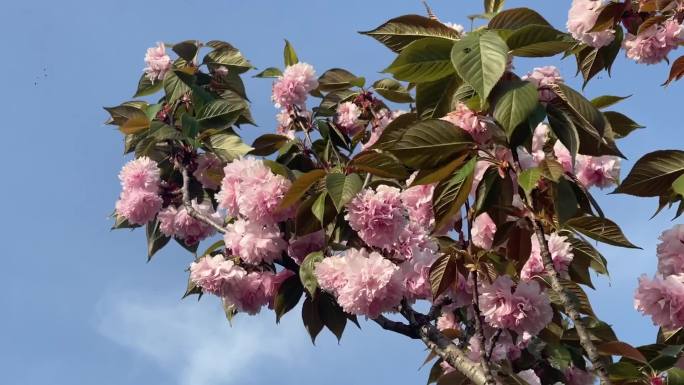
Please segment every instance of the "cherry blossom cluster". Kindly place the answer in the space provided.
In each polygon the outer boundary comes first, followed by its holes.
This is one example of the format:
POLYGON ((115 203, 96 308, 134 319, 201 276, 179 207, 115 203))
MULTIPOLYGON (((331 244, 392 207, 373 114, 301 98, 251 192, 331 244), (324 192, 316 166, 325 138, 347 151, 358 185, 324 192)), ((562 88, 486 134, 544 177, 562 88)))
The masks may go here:
POLYGON ((644 275, 639 278, 639 284, 635 294, 635 308, 644 314, 652 317, 653 323, 668 330, 673 330, 684 326, 684 225, 679 224, 663 232, 659 238, 661 242, 657 247, 658 266, 655 276, 651 279, 644 275))
POLYGON ((122 192, 115 206, 117 215, 124 218, 130 223, 136 225, 144 225, 155 217, 162 207, 163 201, 159 194, 160 184, 160 170, 156 163, 148 157, 141 157, 127 163, 122 169, 119 176, 122 187, 122 192))

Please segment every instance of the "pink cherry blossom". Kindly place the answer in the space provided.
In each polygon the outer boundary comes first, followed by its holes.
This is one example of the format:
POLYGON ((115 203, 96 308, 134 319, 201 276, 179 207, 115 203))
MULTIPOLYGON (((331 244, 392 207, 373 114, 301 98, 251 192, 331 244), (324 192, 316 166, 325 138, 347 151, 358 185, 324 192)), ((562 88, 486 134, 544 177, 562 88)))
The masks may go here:
POLYGON ((643 274, 639 279, 639 285, 635 294, 635 309, 646 315, 651 316, 654 324, 669 330, 679 328, 684 326, 684 274, 670 275, 666 277, 656 276, 652 280, 643 274))
POLYGON ((566 25, 568 30, 574 38, 590 46, 597 48, 605 46, 611 43, 615 38, 613 30, 590 32, 596 23, 603 4, 601 0, 573 0, 572 5, 568 13, 568 20, 566 25))
POLYGON ((345 217, 349 224, 369 246, 390 249, 397 239, 407 223, 406 210, 403 206, 399 189, 385 185, 379 185, 376 190, 366 189, 358 194, 347 206, 348 213, 345 217))
POLYGON ((296 274, 293 271, 285 269, 275 274, 269 272, 265 272, 261 274, 261 278, 263 282, 265 291, 265 295, 268 300, 270 308, 273 308, 275 298, 283 282, 296 274))
POLYGON ((282 109, 276 116, 276 120, 278 124, 275 131, 279 134, 286 136, 292 140, 295 136, 295 131, 292 127, 293 122, 292 113, 286 109, 282 109))
POLYGON ((230 289, 224 294, 224 299, 227 303, 235 306, 237 310, 252 315, 257 314, 263 306, 267 305, 271 299, 267 294, 268 287, 270 282, 268 278, 264 278, 265 276, 272 277, 272 273, 251 272, 238 279, 235 280, 230 283, 230 289))
MULTIPOLYGON (((418 185, 408 188, 401 192, 401 199, 408 212, 409 218, 412 221, 417 223, 424 228, 431 228, 434 224, 434 217, 432 205, 432 197, 435 186, 434 184, 428 184, 426 185, 418 185)), ((411 184, 417 173, 414 173, 407 182, 407 186, 411 184)))
POLYGON ((224 239, 227 248, 231 250, 233 254, 239 256, 242 261, 251 264, 258 264, 264 262, 269 263, 281 258, 281 254, 287 247, 287 243, 283 240, 279 229, 274 224, 265 224, 242 219, 238 219, 226 226, 226 232, 224 239))
POLYGON ((664 276, 684 273, 684 225, 680 224, 670 229, 663 232, 659 238, 660 242, 657 247, 658 263, 658 272, 664 276))
MULTIPOLYGON (((484 332, 486 340, 486 350, 487 354, 491 350, 492 353, 491 360, 495 362, 506 360, 514 360, 520 357, 521 351, 513 342, 510 332, 506 330, 502 331, 492 351, 491 346, 492 337, 497 330, 487 325, 483 325, 484 332)), ((478 362, 480 358, 481 350, 481 343, 478 336, 474 336, 469 339, 469 353, 468 355, 471 360, 478 362)))
POLYGON ((364 249, 349 249, 341 256, 334 256, 326 258, 316 265, 315 273, 321 288, 334 294, 343 310, 351 314, 364 315, 370 318, 376 318, 383 312, 389 311, 399 304, 404 290, 401 279, 401 274, 397 273, 400 268, 376 252, 369 253, 364 249))
POLYGON ((636 36, 628 33, 623 43, 623 47, 626 52, 626 56, 638 63, 649 64, 655 64, 665 59, 670 51, 677 48, 682 39, 682 33, 684 30, 677 20, 671 19, 661 24, 655 24, 647 28, 636 36))
POLYGON ((485 284, 481 291, 480 306, 486 322, 491 326, 497 328, 506 328, 522 335, 526 339, 540 332, 552 319, 552 311, 548 297, 545 292, 536 281, 521 282, 513 289, 515 283, 507 276, 499 276, 491 285, 485 284))
POLYGON ((597 157, 582 155, 577 155, 576 162, 575 173, 579 181, 587 188, 595 186, 602 189, 618 183, 620 172, 620 158, 613 156, 603 156, 597 157))
MULTIPOLYGON (((556 233, 553 233, 547 236, 547 242, 554 266, 555 270, 562 275, 566 275, 570 264, 574 257, 572 250, 571 245, 567 240, 567 236, 561 236, 556 233)), ((542 259, 539 241, 534 234, 531 239, 531 253, 521 272, 521 278, 524 280, 530 280, 537 275, 543 275, 545 270, 542 259)))
POLYGON ((411 254, 411 258, 405 261, 401 264, 399 273, 402 277, 404 285, 406 289, 406 298, 409 300, 425 299, 427 300, 432 298, 432 295, 429 274, 430 268, 437 258, 437 254, 432 250, 428 249, 419 249, 415 248, 411 254))
MULTIPOLYGON (((166 236, 174 236, 179 239, 184 240, 187 245, 193 245, 215 233, 214 228, 208 224, 191 216, 185 207, 176 208, 173 206, 169 206, 159 213, 160 229, 166 236)), ((200 213, 212 219, 217 223, 222 223, 222 219, 220 215, 216 213, 210 203, 206 201, 199 203, 195 199, 190 203, 194 209, 200 213)))
POLYGON ((357 105, 351 102, 343 102, 337 108, 336 122, 343 132, 352 137, 354 136, 364 128, 359 121, 362 111, 357 105))
POLYGON ((308 254, 316 251, 320 251, 325 245, 325 234, 322 229, 315 232, 294 238, 295 239, 290 240, 288 248, 288 255, 296 262, 300 264, 308 254))
POLYGON ((234 280, 240 279, 246 275, 246 271, 240 267, 235 265, 232 260, 225 260, 223 255, 219 254, 214 256, 205 256, 192 263, 190 267, 190 280, 200 287, 204 292, 213 294, 219 296, 225 295, 226 290, 230 289, 229 284, 234 280))
POLYGON ((116 203, 115 208, 117 215, 121 216, 127 219, 129 223, 137 225, 143 225, 152 220, 162 207, 163 200, 157 193, 139 189, 122 191, 120 198, 116 203))
POLYGON ((223 166, 221 160, 215 155, 211 153, 204 153, 197 158, 197 167, 193 174, 193 175, 202 185, 204 187, 208 189, 217 190, 223 177, 223 166))
POLYGON ((530 385, 541 385, 541 381, 537 375, 532 369, 528 369, 517 373, 517 376, 524 380, 525 381, 530 385))
POLYGON ((571 174, 574 170, 574 165, 572 161, 572 156, 569 150, 558 140, 557 140, 554 145, 553 149, 556 159, 562 166, 565 172, 570 172, 571 174))
POLYGON ((172 63, 170 58, 166 53, 164 43, 159 42, 156 47, 148 48, 145 57, 145 62, 147 66, 144 70, 149 80, 153 83, 158 80, 164 80, 166 73, 170 70, 172 63))
POLYGON ((283 73, 273 85, 272 92, 272 100, 277 108, 291 109, 295 106, 304 109, 306 100, 308 93, 318 87, 318 82, 313 67, 306 63, 297 63, 286 68, 283 73))
POLYGON ((148 157, 144 156, 131 161, 124 165, 119 174, 119 178, 124 191, 133 190, 142 190, 154 193, 158 192, 160 180, 160 170, 156 162, 148 157))
POLYGON ((436 322, 437 328, 441 331, 451 329, 459 330, 459 322, 455 315, 454 311, 458 308, 454 305, 450 304, 442 306, 441 313, 436 322))
POLYGON ((487 213, 482 213, 476 217, 472 224, 471 235, 472 233, 472 243, 478 247, 486 250, 491 249, 497 227, 491 218, 487 213))
POLYGON ((548 125, 544 123, 539 123, 535 129, 532 137, 531 152, 530 152, 522 146, 518 147, 517 152, 521 168, 526 169, 538 166, 541 161, 545 159, 546 155, 544 151, 544 146, 548 138, 548 134, 550 130, 548 125))
POLYGON ((559 83, 563 83, 563 78, 562 78, 559 70, 554 66, 545 66, 543 67, 536 67, 526 75, 522 77, 522 80, 527 80, 534 84, 539 89, 539 100, 542 102, 548 102, 556 98, 556 94, 551 90, 550 86, 559 83))
POLYGON ((472 136, 474 140, 481 144, 488 142, 491 138, 492 134, 489 128, 489 123, 485 117, 479 115, 474 111, 470 109, 462 102, 458 102, 454 110, 440 119, 447 121, 464 130, 472 136))

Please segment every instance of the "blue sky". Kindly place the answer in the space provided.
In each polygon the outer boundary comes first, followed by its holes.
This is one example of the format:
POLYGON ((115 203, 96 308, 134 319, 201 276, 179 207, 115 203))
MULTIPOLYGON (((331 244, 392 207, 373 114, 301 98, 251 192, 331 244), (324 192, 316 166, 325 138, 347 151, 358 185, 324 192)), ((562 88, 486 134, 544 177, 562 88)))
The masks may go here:
MULTIPOLYGON (((389 383, 422 384, 428 373, 418 370, 425 353, 420 343, 378 330, 374 324, 362 323, 362 331, 350 327, 340 344, 326 333, 312 346, 295 311, 276 328, 272 312, 253 318, 239 317, 230 329, 215 298, 180 301, 188 277, 184 271, 192 257, 173 244, 146 264, 144 232, 110 232, 109 216, 118 193, 117 173, 124 161, 120 134, 102 123, 107 117, 101 107, 115 105, 131 97, 143 67, 144 50, 158 41, 222 39, 235 44, 257 67, 281 66, 283 38, 291 40, 301 59, 314 65, 320 74, 327 68, 342 66, 373 81, 391 60, 390 51, 354 31, 371 29, 392 16, 424 12, 418 0, 276 1, 194 0, 42 1, 6 2, 0 15, 0 31, 3 36, 1 113, 4 144, 0 157, 3 167, 1 229, 4 259, 0 300, 0 372, 5 384, 119 385, 152 384, 202 385, 319 383, 338 384, 389 383)), ((608 216, 620 223, 630 239, 645 250, 603 247, 612 275, 610 279, 598 277, 598 292, 591 293, 596 311, 627 341, 637 344, 654 340, 655 328, 632 309, 632 294, 639 274, 654 272, 657 236, 671 225, 672 210, 649 221, 657 202, 596 192, 608 216)), ((617 107, 647 127, 620 143, 629 160, 623 163, 624 174, 641 154, 656 149, 683 147, 684 139, 677 117, 681 115, 682 83, 660 88, 668 69, 663 65, 641 67, 620 58, 614 68, 612 81, 604 74, 587 86, 587 95, 635 95, 617 107)), ((275 110, 269 101, 270 81, 246 79, 258 127, 243 130, 248 141, 273 127, 275 110)), ((481 11, 481 0, 433 0, 431 4, 441 20, 469 24, 465 16, 481 11)), ((570 1, 510 1, 509 6, 529 5, 538 9, 561 29, 570 1)), ((569 84, 578 85, 571 59, 560 64, 569 84)), ((524 73, 535 64, 559 63, 558 57, 547 61, 516 61, 515 66, 524 73)))

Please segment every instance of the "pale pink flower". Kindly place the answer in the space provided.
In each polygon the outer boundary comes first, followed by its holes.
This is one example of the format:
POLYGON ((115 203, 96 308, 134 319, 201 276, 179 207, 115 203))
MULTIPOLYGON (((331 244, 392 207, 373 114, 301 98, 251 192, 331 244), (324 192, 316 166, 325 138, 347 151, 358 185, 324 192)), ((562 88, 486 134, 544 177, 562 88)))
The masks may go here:
POLYGON ((159 42, 156 47, 148 48, 145 57, 145 62, 147 66, 144 70, 149 80, 153 83, 158 80, 163 80, 167 73, 170 69, 172 64, 170 57, 166 53, 164 43, 159 42))
POLYGON ((651 316, 653 323, 668 330, 673 330, 684 326, 684 274, 670 275, 666 277, 656 276, 651 280, 646 275, 642 275, 639 279, 639 285, 635 294, 635 309, 646 315, 651 316))
POLYGON ((459 322, 456 317, 454 311, 458 308, 454 305, 450 304, 442 306, 441 313, 436 322, 437 328, 441 331, 451 329, 459 330, 459 322))
POLYGON ((162 198, 156 193, 140 189, 122 191, 120 198, 116 203, 115 208, 117 215, 121 216, 127 219, 129 223, 137 225, 143 225, 152 220, 162 207, 162 198))
MULTIPOLYGON (((567 275, 568 268, 574 257, 570 242, 568 242, 566 236, 561 236, 554 232, 547 236, 547 242, 554 266, 555 270, 563 276, 567 275)), ((530 280, 537 275, 543 275, 545 271, 541 255, 541 251, 539 242, 536 236, 532 234, 531 241, 531 253, 521 272, 521 278, 526 281, 530 280)))
POLYGON ((647 64, 655 64, 665 59, 670 51, 677 48, 682 39, 682 33, 684 30, 677 20, 671 19, 661 24, 655 24, 649 27, 636 36, 628 33, 623 43, 623 47, 626 52, 626 56, 638 63, 647 64))
MULTIPOLYGON (((180 240, 184 240, 187 245, 193 245, 215 233, 214 227, 190 215, 186 208, 182 206, 178 209, 171 205, 159 213, 160 229, 166 236, 174 236, 180 240)), ((190 203, 196 211, 211 219, 216 223, 222 223, 222 217, 216 212, 208 201, 198 203, 196 199, 190 203)))
POLYGON ((305 107, 305 103, 308 93, 318 87, 318 82, 313 67, 306 63, 298 63, 287 67, 282 74, 273 85, 272 92, 272 100, 277 108, 281 108, 290 109, 296 106, 303 109, 305 107))
MULTIPOLYGON (((503 330, 500 335, 493 350, 491 350, 492 337, 497 330, 487 325, 483 325, 484 332, 486 340, 486 352, 492 351, 491 360, 495 362, 506 360, 514 360, 520 357, 521 352, 520 348, 513 343, 512 337, 509 331, 503 330)), ((478 336, 474 336, 469 339, 468 344, 469 351, 468 355, 471 360, 478 362, 480 358, 481 350, 481 344, 478 336)))
POLYGON ((334 294, 343 310, 351 314, 364 315, 372 319, 377 317, 383 312, 389 311, 399 304, 404 290, 401 280, 401 276, 398 272, 399 267, 376 252, 369 253, 364 249, 349 249, 341 256, 328 257, 316 265, 315 273, 321 288, 334 294))
POLYGON ((536 374, 534 370, 530 369, 529 369, 517 373, 517 376, 525 381, 530 385, 541 385, 541 381, 537 375, 536 374))
POLYGON ((268 300, 270 309, 274 307, 274 301, 283 282, 296 274, 293 271, 284 269, 279 272, 275 274, 268 272, 261 273, 261 277, 264 285, 265 291, 265 295, 268 300))
POLYGON ((579 181, 587 188, 595 186, 602 189, 618 183, 620 172, 620 158, 613 156, 603 156, 597 157, 581 155, 576 156, 576 162, 575 173, 579 181))
POLYGON ((430 268, 437 258, 437 254, 433 251, 429 249, 422 249, 414 248, 411 254, 411 258, 405 261, 401 264, 399 273, 402 277, 406 292, 405 296, 409 300, 425 299, 428 300, 432 298, 431 285, 429 275, 430 268))
POLYGON ((572 161, 572 156, 569 150, 558 140, 557 140, 554 145, 553 149, 556 159, 562 166, 565 172, 570 172, 571 174, 574 170, 574 165, 572 161))
POLYGON ((389 123, 390 123, 399 116, 406 113, 407 111, 397 110, 390 112, 386 109, 382 109, 372 121, 372 128, 370 136, 367 142, 362 145, 362 150, 368 149, 374 144, 375 144, 382 134, 389 123))
POLYGON ((564 373, 566 380, 566 385, 593 385, 595 382, 595 377, 592 373, 578 368, 574 366, 571 366, 566 369, 564 373))
POLYGON ((602 7, 602 0, 573 0, 572 5, 568 13, 568 20, 566 26, 568 30, 574 38, 590 46, 597 48, 605 46, 611 43, 615 38, 613 30, 609 30, 593 32, 589 32, 595 25, 602 7))
POLYGON ((478 160, 475 166, 473 183, 470 194, 475 196, 478 186, 484 177, 486 172, 489 167, 493 166, 492 162, 485 160, 478 160))
POLYGON ((319 230, 290 240, 287 252, 292 259, 299 264, 302 262, 307 255, 313 252, 322 250, 325 245, 325 234, 323 230, 319 230))
POLYGON ((247 274, 240 279, 236 279, 230 283, 230 289, 224 294, 224 300, 229 304, 235 305, 238 311, 244 312, 251 315, 257 314, 263 306, 267 305, 271 299, 267 294, 267 290, 269 290, 270 278, 273 274, 271 273, 252 272, 247 274))
POLYGON ((357 105, 351 102, 345 102, 338 105, 336 113, 337 115, 335 120, 338 126, 345 133, 349 136, 353 137, 364 128, 359 121, 362 111, 357 105))
POLYGON ((291 112, 286 109, 282 109, 276 116, 276 120, 278 124, 276 130, 277 133, 286 136, 292 140, 295 136, 295 131, 292 127, 293 120, 291 112))
POLYGON ((521 168, 526 169, 535 167, 547 157, 544 151, 544 146, 548 138, 548 134, 550 130, 548 125, 544 123, 538 124, 533 133, 532 139, 531 152, 521 146, 517 150, 519 161, 521 168))
POLYGON ((160 170, 156 162, 148 157, 144 156, 128 162, 127 164, 123 166, 119 174, 119 178, 124 191, 133 190, 142 190, 154 193, 158 192, 160 180, 160 170))
POLYGON ((459 272, 457 275, 457 279, 454 285, 445 292, 445 296, 451 299, 451 304, 456 308, 461 308, 466 306, 470 306, 473 302, 473 282, 469 279, 464 276, 459 272))
POLYGON ((345 217, 349 224, 369 246, 390 249, 397 239, 407 223, 406 210, 403 206, 399 189, 385 185, 379 185, 376 190, 366 189, 358 194, 347 206, 348 213, 345 217))
MULTIPOLYGON (((409 218, 412 221, 417 223, 424 228, 431 228, 434 224, 434 216, 432 204, 432 198, 435 186, 435 184, 427 184, 410 187, 401 192, 401 199, 408 212, 409 218)), ((406 183, 408 187, 411 184, 417 173, 416 171, 406 183)))
POLYGON ((470 109, 462 102, 458 102, 454 110, 440 119, 447 121, 464 130, 472 136, 474 140, 481 144, 488 142, 491 138, 492 134, 489 128, 489 123, 485 117, 479 115, 474 111, 470 109))
POLYGON ((497 227, 489 215, 485 212, 477 216, 474 220, 472 224, 471 235, 472 233, 472 243, 478 247, 487 250, 491 249, 497 227))
POLYGON ((534 84, 539 89, 539 100, 542 102, 548 102, 556 98, 556 94, 552 90, 550 86, 554 84, 563 83, 563 79, 557 67, 553 66, 546 66, 542 67, 536 67, 526 75, 522 77, 522 80, 527 80, 534 84))
POLYGON ((684 225, 680 224, 681 225, 676 225, 672 228, 663 232, 659 238, 660 242, 657 247, 658 265, 658 272, 664 276, 684 273, 684 225))
POLYGON ((500 276, 491 285, 485 284, 481 290, 480 306, 486 322, 491 326, 497 328, 507 328, 521 335, 525 340, 541 331, 551 320, 553 314, 548 297, 545 292, 536 281, 518 283, 514 290, 514 282, 507 276, 500 276))
POLYGON ((205 256, 194 262, 190 266, 190 279, 198 286, 202 288, 203 292, 221 296, 225 295, 226 291, 230 289, 230 283, 234 281, 242 278, 246 275, 246 271, 229 260, 225 260, 223 256, 219 254, 214 256, 205 256))
POLYGON ((262 161, 249 157, 245 157, 229 163, 224 169, 224 177, 221 183, 221 189, 216 196, 220 208, 226 209, 229 215, 233 217, 240 215, 253 221, 266 222, 285 220, 292 214, 292 210, 279 211, 278 207, 288 189, 292 186, 290 181, 282 176, 274 174, 262 161))
POLYGON ((392 244, 387 247, 388 250, 393 252, 393 258, 401 260, 410 259, 412 256, 415 249, 429 249, 435 252, 438 248, 436 244, 429 234, 429 230, 417 223, 412 221, 409 221, 400 232, 397 238, 392 244))
POLYGON ((211 153, 204 153, 197 158, 197 167, 193 174, 193 175, 202 185, 204 187, 208 189, 217 190, 223 177, 223 166, 221 160, 215 155, 211 153))
POLYGON ((269 263, 281 258, 281 254, 287 247, 287 243, 282 239, 282 235, 276 225, 243 220, 242 218, 235 221, 227 225, 224 240, 227 248, 231 250, 232 254, 239 256, 242 261, 251 264, 258 264, 264 262, 269 263))

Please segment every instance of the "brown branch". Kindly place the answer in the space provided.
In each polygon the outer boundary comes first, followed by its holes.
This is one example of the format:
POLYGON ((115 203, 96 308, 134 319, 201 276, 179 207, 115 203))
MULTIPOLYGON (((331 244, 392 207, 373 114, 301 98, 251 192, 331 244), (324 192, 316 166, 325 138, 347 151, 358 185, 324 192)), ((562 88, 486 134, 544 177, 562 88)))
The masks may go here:
POLYGON ((611 385, 606 368, 598 353, 589 333, 582 322, 577 304, 571 298, 566 290, 562 285, 558 277, 558 273, 555 269, 546 238, 545 237, 541 223, 535 218, 530 218, 533 226, 534 231, 540 246, 543 264, 550 281, 552 290, 558 295, 560 301, 564 308, 566 313, 571 319, 579 337, 581 345, 586 352, 589 359, 593 366, 593 370, 599 378, 602 385, 611 385))
POLYGON ((191 203, 189 189, 189 178, 187 170, 183 167, 181 170, 183 180, 182 193, 183 205, 187 211, 190 216, 203 222, 211 226, 218 232, 222 234, 226 234, 226 229, 211 218, 205 215, 194 208, 191 203))
POLYGON ((421 339, 415 328, 411 327, 411 326, 401 322, 391 320, 381 315, 372 320, 376 323, 381 327, 386 330, 392 331, 406 336, 413 339, 421 339))
POLYGON ((427 315, 415 312, 404 300, 400 309, 401 314, 409 321, 410 326, 416 330, 420 338, 426 346, 450 365, 468 378, 474 385, 487 385, 487 380, 484 372, 479 365, 471 361, 463 351, 432 324, 428 320, 427 315))

